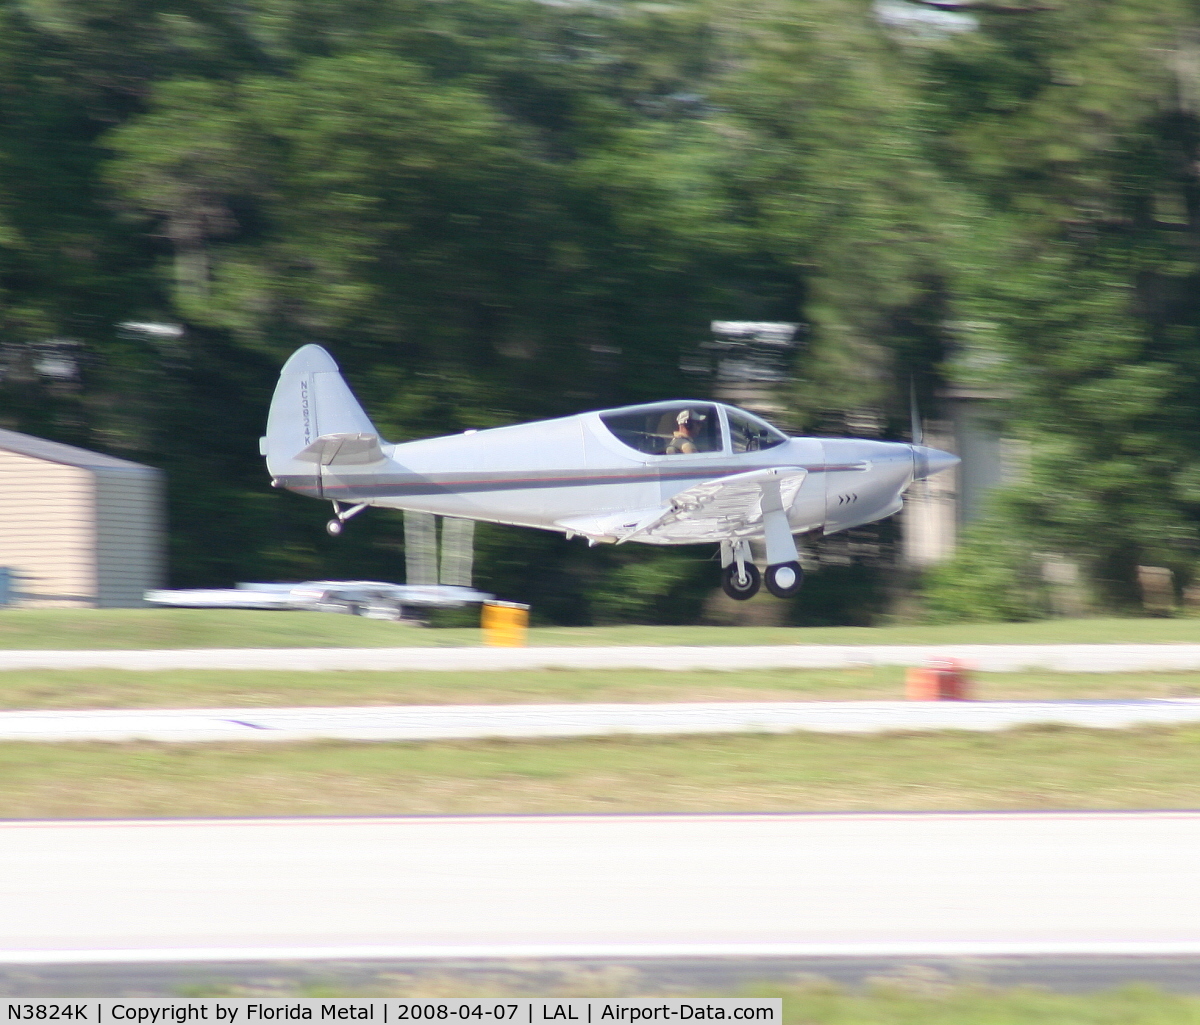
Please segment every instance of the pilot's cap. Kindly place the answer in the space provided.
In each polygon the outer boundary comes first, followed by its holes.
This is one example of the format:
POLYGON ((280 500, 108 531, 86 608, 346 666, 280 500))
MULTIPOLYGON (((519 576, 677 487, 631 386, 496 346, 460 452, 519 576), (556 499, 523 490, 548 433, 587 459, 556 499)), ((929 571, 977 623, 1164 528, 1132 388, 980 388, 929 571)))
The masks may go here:
POLYGON ((693 420, 702 421, 706 419, 706 415, 688 409, 684 409, 678 414, 676 419, 678 424, 686 424, 693 420))

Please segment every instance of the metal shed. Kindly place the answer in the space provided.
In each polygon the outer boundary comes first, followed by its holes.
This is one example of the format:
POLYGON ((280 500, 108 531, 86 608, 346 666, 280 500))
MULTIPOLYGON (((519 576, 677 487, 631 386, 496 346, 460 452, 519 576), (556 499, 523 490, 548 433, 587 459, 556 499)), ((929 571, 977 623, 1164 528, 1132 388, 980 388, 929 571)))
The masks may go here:
POLYGON ((144 591, 162 586, 165 565, 164 510, 164 473, 159 469, 0 428, 0 567, 8 567, 15 576, 14 587, 21 605, 42 607, 61 606, 110 608, 143 606, 144 591))

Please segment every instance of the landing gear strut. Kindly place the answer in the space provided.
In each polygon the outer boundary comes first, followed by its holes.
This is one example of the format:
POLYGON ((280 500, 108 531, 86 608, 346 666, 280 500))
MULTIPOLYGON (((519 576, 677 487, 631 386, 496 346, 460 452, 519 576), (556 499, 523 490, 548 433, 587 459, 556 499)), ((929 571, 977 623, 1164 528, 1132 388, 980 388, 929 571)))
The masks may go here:
POLYGON ((329 520, 326 525, 326 531, 335 538, 343 532, 345 522, 367 507, 367 503, 362 503, 347 509, 343 509, 338 501, 334 500, 332 503, 335 515, 333 519, 329 520))
POLYGON ((789 598, 800 590, 804 577, 788 518, 781 499, 779 483, 775 480, 763 483, 761 504, 765 545, 768 564, 765 581, 768 592, 779 598, 789 598))

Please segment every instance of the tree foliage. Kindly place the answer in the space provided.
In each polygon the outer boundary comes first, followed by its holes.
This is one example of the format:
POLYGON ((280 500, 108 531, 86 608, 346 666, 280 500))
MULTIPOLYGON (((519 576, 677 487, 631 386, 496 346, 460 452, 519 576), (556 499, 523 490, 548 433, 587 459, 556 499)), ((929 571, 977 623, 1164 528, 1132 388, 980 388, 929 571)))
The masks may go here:
POLYGON ((1032 537, 1041 550, 1065 553, 1088 567, 1102 605, 1135 607, 1137 565, 1171 565, 1187 580, 1197 547, 1197 508, 1187 483, 1197 460, 1198 363, 1197 278, 1198 157, 1196 11, 1188 4, 1123 1, 1064 4, 1024 15, 984 14, 980 31, 930 56, 928 66, 942 104, 930 117, 939 137, 934 151, 957 184, 975 194, 986 222, 958 288, 959 337, 946 374, 958 382, 988 386, 1008 395, 1011 428, 1030 443, 1030 464, 1004 519, 1012 546, 1032 537))

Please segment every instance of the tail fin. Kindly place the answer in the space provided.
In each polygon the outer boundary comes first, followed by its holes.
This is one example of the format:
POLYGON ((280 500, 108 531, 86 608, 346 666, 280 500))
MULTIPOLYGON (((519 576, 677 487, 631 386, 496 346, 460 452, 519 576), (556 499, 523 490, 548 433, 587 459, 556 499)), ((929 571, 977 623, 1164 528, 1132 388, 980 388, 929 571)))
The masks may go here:
POLYGON ((383 459, 378 432, 342 378, 332 357, 320 346, 309 344, 297 350, 284 365, 270 406, 266 435, 261 445, 270 473, 276 478, 319 473, 318 467, 344 463, 360 465, 383 459))

